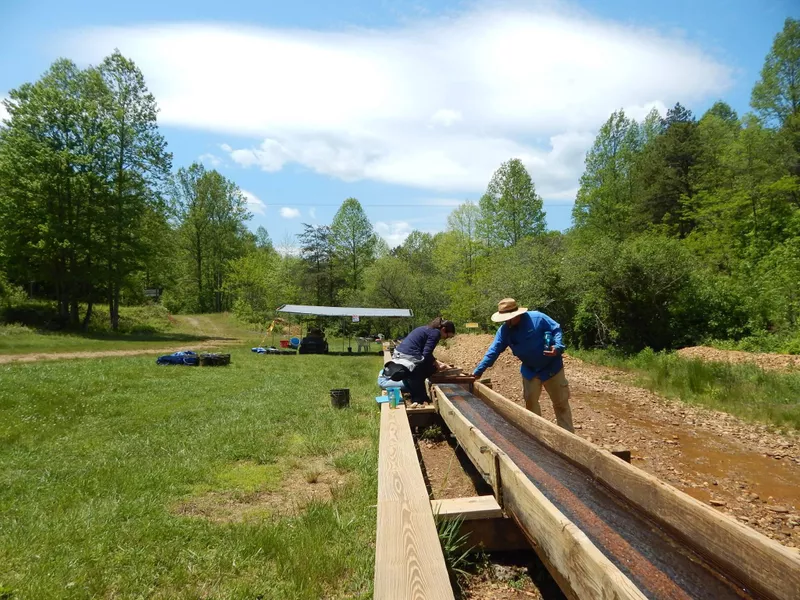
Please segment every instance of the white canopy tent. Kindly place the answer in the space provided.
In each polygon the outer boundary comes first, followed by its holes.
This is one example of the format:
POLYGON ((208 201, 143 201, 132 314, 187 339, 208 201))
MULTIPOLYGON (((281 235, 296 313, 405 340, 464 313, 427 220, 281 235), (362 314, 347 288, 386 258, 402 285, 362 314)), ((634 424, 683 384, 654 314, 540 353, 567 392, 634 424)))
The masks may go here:
POLYGON ((388 317, 409 318, 414 316, 411 309, 374 308, 354 307, 339 307, 283 304, 276 312, 316 316, 335 317, 388 317))
MULTIPOLYGON (((359 322, 361 318, 409 318, 413 317, 413 312, 411 309, 399 308, 378 308, 356 307, 340 307, 284 304, 276 310, 276 312, 300 315, 323 317, 337 317, 343 319, 343 330, 345 321, 350 318, 352 322, 359 322)), ((352 351, 351 343, 352 335, 348 336, 348 351, 352 351)))

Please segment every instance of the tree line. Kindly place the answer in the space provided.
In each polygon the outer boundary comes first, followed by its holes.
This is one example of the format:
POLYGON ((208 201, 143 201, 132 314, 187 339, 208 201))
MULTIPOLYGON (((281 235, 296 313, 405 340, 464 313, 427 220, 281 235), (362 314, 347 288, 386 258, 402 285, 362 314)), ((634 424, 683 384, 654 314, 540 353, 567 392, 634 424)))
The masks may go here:
POLYGON ((143 302, 144 287, 164 288, 161 300, 172 312, 233 311, 247 321, 263 322, 273 317, 275 307, 288 302, 413 308, 421 323, 440 314, 461 323, 475 321, 486 325, 498 299, 511 295, 527 306, 546 311, 563 325, 570 343, 581 347, 616 346, 629 350, 670 348, 710 340, 742 340, 762 348, 800 351, 800 24, 788 18, 767 56, 751 99, 752 112, 741 116, 721 101, 698 117, 678 102, 662 116, 655 110, 639 122, 618 109, 604 123, 587 155, 569 231, 547 231, 543 206, 530 173, 515 157, 500 165, 477 202, 466 201, 449 215, 445 231, 433 234, 414 230, 402 244, 392 249, 376 233, 357 198, 346 199, 329 225, 303 225, 295 253, 277 253, 265 229, 250 233, 245 199, 235 183, 197 163, 171 174, 171 158, 155 124, 157 108, 134 64, 116 53, 97 66, 81 71, 68 61, 59 61, 38 81, 13 91, 6 103, 10 118, 0 133, 1 292, 33 282, 34 295, 55 301, 64 320, 74 326, 89 313, 93 302, 128 303, 143 302))

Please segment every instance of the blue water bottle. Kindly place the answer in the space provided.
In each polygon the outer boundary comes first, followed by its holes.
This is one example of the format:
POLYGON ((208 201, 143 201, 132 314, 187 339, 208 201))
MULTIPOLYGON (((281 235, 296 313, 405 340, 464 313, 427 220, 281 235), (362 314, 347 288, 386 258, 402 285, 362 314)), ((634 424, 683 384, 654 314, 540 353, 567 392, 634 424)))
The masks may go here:
POLYGON ((552 339, 552 334, 550 331, 546 331, 544 335, 545 349, 545 351, 549 351, 551 348, 553 340, 552 339))

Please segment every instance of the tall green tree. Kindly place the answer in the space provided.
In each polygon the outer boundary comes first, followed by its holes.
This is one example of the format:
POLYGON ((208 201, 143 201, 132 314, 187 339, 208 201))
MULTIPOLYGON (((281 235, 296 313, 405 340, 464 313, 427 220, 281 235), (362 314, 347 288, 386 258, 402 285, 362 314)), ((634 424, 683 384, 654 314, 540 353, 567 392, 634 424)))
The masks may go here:
POLYGON ((480 209, 472 202, 466 202, 457 208, 448 216, 447 229, 454 234, 457 247, 457 255, 460 259, 458 268, 466 284, 470 286, 474 282, 478 257, 480 253, 480 246, 478 226, 480 218, 480 209))
POLYGON ((318 305, 335 305, 336 299, 336 293, 341 284, 336 272, 335 257, 331 228, 325 225, 316 226, 303 223, 304 231, 297 236, 300 243, 300 257, 303 262, 305 273, 305 289, 314 289, 314 302, 318 305))
POLYGON ((169 175, 172 156, 166 150, 166 143, 157 126, 158 109, 153 95, 148 91, 143 75, 133 62, 116 51, 101 63, 98 70, 106 91, 101 100, 104 135, 99 165, 105 172, 107 184, 107 195, 99 216, 98 234, 103 251, 106 274, 106 284, 112 329, 117 330, 119 323, 120 291, 127 277, 141 267, 143 255, 149 251, 143 242, 147 238, 141 234, 147 210, 163 211, 166 205, 162 194, 169 175))
POLYGON ((373 262, 375 254, 376 238, 372 225, 358 200, 354 198, 347 198, 334 217, 331 226, 331 238, 336 255, 344 274, 348 286, 354 291, 360 290, 362 286, 364 269, 373 262))
POLYGON ((479 203, 480 211, 479 229, 484 240, 491 246, 514 246, 527 236, 544 234, 546 227, 542 200, 536 193, 534 184, 529 174, 519 159, 509 159, 494 174, 486 190, 479 203))
POLYGON ((664 132, 646 145, 640 158, 637 168, 643 190, 637 212, 646 220, 639 225, 664 225, 672 232, 683 238, 695 227, 691 217, 691 205, 696 192, 696 185, 693 169, 698 160, 700 149, 697 133, 697 124, 690 111, 678 103, 667 112, 664 132))
POLYGON ((800 114, 800 20, 789 17, 785 22, 783 30, 775 37, 771 50, 767 56, 761 72, 761 77, 752 90, 751 105, 763 118, 783 126, 800 114))
POLYGON ((202 164, 195 162, 190 167, 179 169, 172 181, 172 198, 182 245, 191 265, 191 271, 188 278, 193 289, 194 300, 192 304, 199 312, 220 311, 230 307, 230 297, 226 296, 225 280, 228 270, 228 263, 247 253, 249 244, 255 245, 257 239, 245 229, 245 222, 252 217, 247 208, 246 201, 237 185, 214 170, 208 172, 202 164))
POLYGON ((631 211, 633 210, 637 190, 633 175, 633 171, 639 150, 640 133, 637 122, 629 118, 620 110, 613 113, 609 119, 601 128, 592 148, 587 154, 585 162, 586 166, 573 210, 573 221, 576 227, 594 229, 599 233, 621 239, 630 231, 631 211))

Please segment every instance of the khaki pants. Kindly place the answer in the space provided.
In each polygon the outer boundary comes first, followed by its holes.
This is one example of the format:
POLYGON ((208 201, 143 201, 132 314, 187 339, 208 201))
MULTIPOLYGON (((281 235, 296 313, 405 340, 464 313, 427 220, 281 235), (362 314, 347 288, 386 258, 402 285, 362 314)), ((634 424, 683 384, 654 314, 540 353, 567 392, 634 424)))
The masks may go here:
MULTIPOLYGON (((569 402, 570 392, 568 384, 563 367, 558 373, 544 382, 544 387, 551 399, 556 417, 559 426, 569 431, 574 432, 571 410, 569 402)), ((523 394, 527 409, 541 416, 541 409, 539 400, 543 383, 539 378, 528 380, 523 377, 523 394)))

